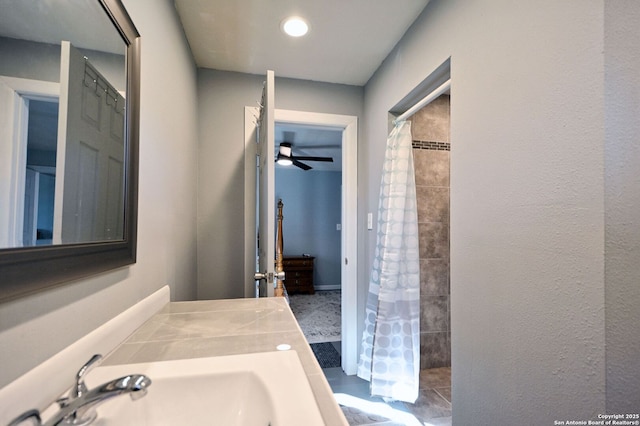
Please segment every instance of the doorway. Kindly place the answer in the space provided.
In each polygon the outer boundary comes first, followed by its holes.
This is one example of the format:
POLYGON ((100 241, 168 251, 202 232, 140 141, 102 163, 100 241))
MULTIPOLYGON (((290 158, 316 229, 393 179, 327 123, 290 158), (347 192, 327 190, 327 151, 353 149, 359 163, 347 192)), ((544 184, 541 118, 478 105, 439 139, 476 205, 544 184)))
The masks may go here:
POLYGON ((342 169, 342 129, 275 122, 275 148, 277 160, 275 166, 275 201, 283 203, 284 219, 282 225, 285 283, 289 298, 289 305, 306 339, 322 367, 341 367, 341 261, 342 169))
POLYGON ((275 120, 276 124, 303 125, 338 130, 342 132, 342 190, 341 199, 342 203, 341 222, 341 314, 342 321, 341 332, 341 359, 342 369, 349 375, 355 374, 357 367, 357 348, 359 341, 357 334, 357 117, 341 115, 275 109, 275 120))
POLYGON ((284 206, 284 215, 283 228, 285 265, 290 262, 297 272, 295 281, 286 279, 288 295, 299 293, 313 294, 314 290, 319 291, 341 290, 341 225, 342 203, 341 197, 342 187, 342 129, 283 123, 275 123, 275 145, 276 151, 290 152, 291 157, 282 157, 275 163, 275 201, 283 200, 284 206), (301 269, 300 261, 309 266, 309 274, 301 269))
POLYGON ((51 244, 53 233, 55 188, 57 143, 58 111, 58 102, 54 100, 50 101, 28 100, 28 121, 24 208, 23 246, 44 245, 51 244))
MULTIPOLYGON (((342 319, 341 334, 341 362, 343 370, 350 375, 356 374, 357 365, 357 351, 359 340, 357 333, 357 157, 358 121, 356 116, 319 113, 275 109, 275 122, 281 124, 310 126, 341 131, 342 190, 341 197, 342 210, 340 224, 341 228, 340 255, 341 273, 341 315, 342 319)), ((251 200, 255 198, 255 119, 257 115, 257 108, 245 107, 245 197, 247 206, 251 205, 251 200)), ((245 212, 245 297, 253 297, 255 287, 252 283, 255 270, 255 244, 254 240, 255 220, 255 211, 248 206, 245 212)))
MULTIPOLYGON (((0 127, 0 179, 4 184, 0 186, 0 205, 6 206, 0 212, 0 248, 23 247, 26 239, 26 245, 45 244, 49 241, 47 231, 50 227, 44 218, 38 225, 38 210, 42 210, 43 218, 52 200, 47 196, 38 199, 40 190, 50 187, 53 181, 49 175, 52 171, 52 167, 33 167, 27 172, 28 138, 31 137, 33 144, 37 138, 40 144, 44 144, 46 137, 39 136, 38 128, 48 126, 49 122, 57 120, 51 111, 56 111, 59 93, 59 83, 39 81, 5 76, 0 76, 0 103, 5 108, 4 125, 0 127), (25 233, 25 207, 32 212, 28 214, 25 233), (38 201, 42 201, 41 209, 36 209, 38 201), (46 117, 41 120, 31 119, 39 116, 46 117), (44 230, 38 237, 38 227, 44 230), (41 123, 35 127, 36 122, 41 123)), ((42 165, 42 158, 36 159, 32 155, 32 162, 42 165)))

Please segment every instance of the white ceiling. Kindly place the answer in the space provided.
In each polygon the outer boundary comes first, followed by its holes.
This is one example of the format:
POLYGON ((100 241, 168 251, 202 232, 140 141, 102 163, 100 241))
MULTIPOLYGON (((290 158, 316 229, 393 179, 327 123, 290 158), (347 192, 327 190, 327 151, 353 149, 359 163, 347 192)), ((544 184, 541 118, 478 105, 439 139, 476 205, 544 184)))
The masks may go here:
POLYGON ((175 4, 198 67, 263 75, 268 69, 274 70, 275 76, 354 85, 364 85, 424 8, 430 0, 175 0, 175 4), (298 38, 287 37, 279 28, 283 19, 292 15, 301 16, 309 22, 310 30, 306 36, 298 38))
POLYGON ((61 40, 67 40, 77 47, 119 54, 124 54, 126 46, 113 24, 97 1, 75 0, 0 0, 0 36, 59 45, 61 40))
MULTIPOLYGON (((199 67, 261 75, 270 69, 275 71, 275 76, 362 86, 366 83, 430 0, 174 0, 175 5, 196 62, 199 67), (301 16, 309 23, 310 31, 306 36, 298 38, 287 37, 280 29, 283 19, 293 15, 301 16)), ((316 171, 338 171, 342 170, 341 157, 342 131, 314 127, 277 124, 275 133, 276 151, 281 142, 292 142, 294 156, 329 156, 334 158, 334 163, 305 161, 316 171), (286 131, 295 138, 283 136, 286 131)))

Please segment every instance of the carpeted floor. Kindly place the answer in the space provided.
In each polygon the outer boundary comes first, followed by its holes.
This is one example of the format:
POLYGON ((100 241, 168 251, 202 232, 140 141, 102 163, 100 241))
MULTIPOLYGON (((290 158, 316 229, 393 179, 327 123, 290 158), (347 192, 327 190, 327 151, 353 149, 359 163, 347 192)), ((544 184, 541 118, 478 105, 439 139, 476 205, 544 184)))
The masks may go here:
POLYGON ((341 290, 331 290, 329 291, 317 291, 312 295, 301 294, 289 295, 290 306, 309 344, 315 343, 332 342, 341 340, 341 290))

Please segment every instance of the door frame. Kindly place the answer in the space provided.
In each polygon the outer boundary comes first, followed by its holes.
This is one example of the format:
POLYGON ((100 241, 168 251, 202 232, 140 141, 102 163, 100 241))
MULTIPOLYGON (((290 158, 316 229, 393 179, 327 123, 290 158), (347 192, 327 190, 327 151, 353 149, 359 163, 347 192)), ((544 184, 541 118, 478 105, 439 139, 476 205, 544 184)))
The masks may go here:
MULTIPOLYGON (((357 116, 275 109, 275 123, 283 123, 319 126, 342 131, 342 205, 341 220, 342 224, 341 239, 341 287, 342 291, 341 310, 342 319, 341 323, 342 367, 346 374, 351 375, 355 374, 357 369, 357 356, 359 339, 357 335, 357 208, 357 167, 358 121, 357 116)), ((245 297, 255 297, 255 284, 252 284, 255 270, 255 211, 253 205, 255 198, 256 165, 255 156, 255 119, 258 109, 254 107, 245 107, 245 281, 245 297)))
POLYGON ((6 213, 7 217, 3 219, 3 225, 12 230, 10 234, 6 236, 7 241, 2 242, 11 247, 22 246, 22 238, 24 218, 24 204, 27 146, 27 129, 29 117, 29 100, 37 100, 51 102, 58 102, 60 83, 5 76, 0 76, 1 81, 13 92, 10 96, 14 99, 6 112, 7 124, 11 126, 7 134, 11 141, 10 156, 6 157, 11 161, 9 181, 9 187, 4 189, 9 190, 11 207, 6 213))

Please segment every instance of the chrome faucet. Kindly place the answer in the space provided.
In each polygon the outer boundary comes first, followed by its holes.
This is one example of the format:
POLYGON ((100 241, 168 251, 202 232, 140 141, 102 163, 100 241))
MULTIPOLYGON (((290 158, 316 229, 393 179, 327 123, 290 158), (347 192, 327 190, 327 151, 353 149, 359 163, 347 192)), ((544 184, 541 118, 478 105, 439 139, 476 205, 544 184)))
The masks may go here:
POLYGON ((38 410, 29 410, 12 421, 8 426, 17 426, 29 421, 32 425, 41 426, 69 425, 80 426, 87 425, 94 421, 97 416, 96 407, 106 401, 121 395, 128 394, 134 401, 146 395, 148 386, 153 382, 146 376, 137 374, 128 375, 103 384, 89 391, 84 382, 84 378, 88 372, 101 363, 102 355, 95 355, 77 372, 75 385, 70 391, 68 397, 62 398, 57 401, 61 409, 50 419, 43 424, 38 410))

